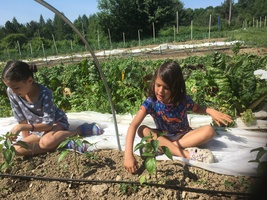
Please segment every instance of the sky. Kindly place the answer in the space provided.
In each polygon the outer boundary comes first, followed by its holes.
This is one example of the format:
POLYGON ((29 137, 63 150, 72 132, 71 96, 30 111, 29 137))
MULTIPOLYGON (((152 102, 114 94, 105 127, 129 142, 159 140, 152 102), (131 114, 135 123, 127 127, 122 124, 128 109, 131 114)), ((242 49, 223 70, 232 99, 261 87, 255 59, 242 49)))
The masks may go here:
MULTIPOLYGON (((33 0, 1 0, 0 13, 0 26, 4 26, 7 21, 11 21, 15 17, 19 23, 24 24, 32 20, 38 22, 41 14, 45 20, 54 18, 54 13, 40 4, 33 0)), ((72 22, 80 16, 84 15, 88 16, 98 12, 97 4, 98 5, 97 0, 46 0, 46 2, 61 12, 63 12, 66 17, 72 22)), ((220 6, 224 0, 181 0, 184 4, 184 8, 193 8, 191 9, 200 8, 205 8, 209 6, 220 6)))

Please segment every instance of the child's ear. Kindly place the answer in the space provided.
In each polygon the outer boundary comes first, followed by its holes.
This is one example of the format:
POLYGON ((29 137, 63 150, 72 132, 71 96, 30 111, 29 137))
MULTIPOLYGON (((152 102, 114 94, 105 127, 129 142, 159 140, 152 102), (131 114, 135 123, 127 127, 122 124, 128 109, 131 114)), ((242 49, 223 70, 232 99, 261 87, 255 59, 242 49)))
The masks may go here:
POLYGON ((34 81, 32 77, 29 77, 28 80, 29 83, 33 83, 34 81))

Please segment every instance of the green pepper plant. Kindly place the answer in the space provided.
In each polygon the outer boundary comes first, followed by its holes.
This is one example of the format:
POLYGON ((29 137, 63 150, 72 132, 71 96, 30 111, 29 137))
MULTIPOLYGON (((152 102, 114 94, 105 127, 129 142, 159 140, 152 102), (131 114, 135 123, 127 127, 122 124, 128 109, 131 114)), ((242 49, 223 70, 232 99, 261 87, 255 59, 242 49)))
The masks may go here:
POLYGON ((267 149, 266 151, 263 147, 259 147, 259 148, 252 149, 250 152, 258 151, 257 155, 255 160, 251 160, 248 162, 256 162, 258 163, 257 172, 260 174, 262 174, 266 172, 267 170, 267 161, 262 161, 261 159, 263 155, 267 153, 267 149))
MULTIPOLYGON (((9 169, 13 167, 14 163, 14 159, 16 154, 16 151, 14 147, 11 139, 10 138, 17 136, 17 135, 7 132, 6 134, 0 137, 0 150, 2 153, 3 157, 3 161, 0 166, 0 170, 1 172, 5 169, 9 169)), ((17 141, 16 144, 21 146, 22 147, 26 149, 28 149, 28 144, 22 141, 17 141)))
MULTIPOLYGON (((152 133, 150 132, 149 136, 143 137, 140 143, 139 143, 134 147, 134 151, 138 150, 139 148, 141 157, 145 160, 144 164, 146 169, 150 175, 151 176, 155 171, 156 173, 156 179, 157 177, 157 168, 156 157, 161 150, 169 159, 173 160, 172 155, 168 147, 164 146, 159 146, 159 142, 157 139, 157 138, 162 136, 166 134, 162 133, 158 133, 156 139, 154 139, 152 133)), ((140 182, 141 184, 145 183, 147 180, 145 175, 143 175, 142 177, 141 175, 140 182)))
MULTIPOLYGON (((76 149, 78 147, 82 147, 83 144, 88 144, 90 146, 94 145, 85 140, 82 140, 82 137, 80 135, 76 135, 74 136, 68 137, 62 142, 61 142, 57 148, 60 152, 58 160, 58 163, 62 161, 65 156, 70 152, 69 149, 66 148, 67 144, 71 141, 73 141, 74 147, 74 149, 76 149)), ((79 172, 79 168, 78 163, 79 163, 77 154, 79 153, 76 150, 74 150, 74 161, 78 174, 79 172)))

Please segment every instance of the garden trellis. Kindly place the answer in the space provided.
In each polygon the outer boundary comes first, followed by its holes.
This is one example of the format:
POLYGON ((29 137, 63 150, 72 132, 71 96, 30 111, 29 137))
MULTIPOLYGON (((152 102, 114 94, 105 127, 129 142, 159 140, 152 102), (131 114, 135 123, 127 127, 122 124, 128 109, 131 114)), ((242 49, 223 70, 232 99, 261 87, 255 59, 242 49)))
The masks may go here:
POLYGON ((111 96, 109 88, 104 74, 98 60, 94 53, 94 52, 89 44, 85 38, 80 32, 66 16, 65 16, 52 6, 46 2, 42 0, 34 0, 38 3, 42 5, 53 12, 60 17, 61 17, 64 22, 69 25, 80 38, 83 42, 92 56, 94 61, 96 65, 103 82, 107 93, 111 108, 114 121, 114 125, 117 139, 117 141, 118 148, 121 152, 121 147, 120 143, 118 130, 116 116, 114 107, 111 96))

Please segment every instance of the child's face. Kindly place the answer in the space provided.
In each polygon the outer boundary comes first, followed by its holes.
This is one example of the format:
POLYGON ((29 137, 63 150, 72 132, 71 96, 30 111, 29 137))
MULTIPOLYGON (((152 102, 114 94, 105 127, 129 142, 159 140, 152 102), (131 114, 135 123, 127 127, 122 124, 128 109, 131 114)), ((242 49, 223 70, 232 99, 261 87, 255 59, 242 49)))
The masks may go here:
POLYGON ((24 97, 29 93, 32 88, 33 79, 31 77, 29 78, 25 81, 18 81, 20 82, 15 81, 11 81, 3 80, 4 84, 12 90, 13 92, 14 93, 20 96, 20 97, 24 97))
POLYGON ((170 103, 171 93, 170 89, 166 83, 162 81, 162 79, 158 77, 157 77, 155 81, 154 89, 155 93, 157 99, 163 103, 168 104, 166 103, 170 103))

